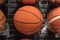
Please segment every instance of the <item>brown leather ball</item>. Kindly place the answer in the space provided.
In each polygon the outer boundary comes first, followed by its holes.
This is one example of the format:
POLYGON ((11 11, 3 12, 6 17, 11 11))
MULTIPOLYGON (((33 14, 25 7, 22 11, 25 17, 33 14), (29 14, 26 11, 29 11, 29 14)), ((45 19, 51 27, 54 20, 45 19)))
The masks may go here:
POLYGON ((60 34, 60 7, 58 7, 54 9, 50 12, 49 13, 47 16, 48 23, 50 24, 48 28, 50 28, 50 30, 56 34, 60 34))
POLYGON ((16 11, 16 12, 14 16, 14 25, 17 30, 21 33, 26 35, 30 35, 34 34, 40 30, 42 26, 43 21, 43 17, 41 11, 35 7, 33 6, 25 6, 20 8, 16 11))

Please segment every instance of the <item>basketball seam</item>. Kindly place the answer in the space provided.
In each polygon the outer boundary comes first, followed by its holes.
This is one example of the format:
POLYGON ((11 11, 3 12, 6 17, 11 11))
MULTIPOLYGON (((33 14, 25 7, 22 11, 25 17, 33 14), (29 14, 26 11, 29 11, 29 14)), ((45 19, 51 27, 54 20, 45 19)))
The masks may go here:
MULTIPOLYGON (((40 25, 32 31, 29 31, 29 32, 32 32, 41 27, 39 27, 40 25)), ((25 33, 26 31, 24 31, 25 33)), ((42 29, 42 26, 41 26, 42 29)), ((42 24, 41 24, 42 25, 42 24)), ((20 31, 21 32, 21 31, 20 31)))
POLYGON ((60 20, 60 19, 58 19, 52 22, 52 23, 58 20, 60 20))
POLYGON ((49 20, 47 21, 49 21, 54 18, 58 16, 60 16, 60 14, 55 16, 49 20))
POLYGON ((40 21, 36 23, 30 23, 32 22, 29 23, 25 22, 21 22, 14 20, 15 21, 20 23, 29 24, 36 24, 40 22, 42 23, 42 20, 37 16, 31 12, 25 10, 21 10, 19 11, 24 11, 30 13, 38 18, 40 21))
POLYGON ((60 15, 50 20, 50 23, 54 22, 56 20, 60 19, 60 15))

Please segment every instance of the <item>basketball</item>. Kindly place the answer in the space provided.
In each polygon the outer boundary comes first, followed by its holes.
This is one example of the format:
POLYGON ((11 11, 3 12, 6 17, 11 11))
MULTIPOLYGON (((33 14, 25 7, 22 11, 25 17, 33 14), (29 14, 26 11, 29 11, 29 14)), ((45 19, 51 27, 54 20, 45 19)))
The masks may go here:
POLYGON ((7 1, 5 0, 0 0, 0 5, 1 5, 7 1))
POLYGON ((60 0, 48 0, 51 2, 57 5, 58 6, 60 6, 60 0))
POLYGON ((6 18, 2 11, 0 9, 0 33, 2 31, 6 23, 6 18))
POLYGON ((19 39, 22 40, 33 40, 29 38, 22 38, 24 39, 19 39))
POLYGON ((19 8, 16 12, 14 16, 14 24, 17 30, 22 33, 26 35, 30 35, 35 33, 41 29, 43 21, 43 17, 40 10, 38 8, 31 6, 26 6, 19 8))
POLYGON ((49 13, 47 16, 48 23, 50 24, 50 28, 52 31, 53 32, 57 34, 60 34, 60 7, 58 7, 54 9, 50 12, 49 13))
POLYGON ((22 3, 25 4, 34 4, 38 2, 38 0, 17 0, 17 1, 22 3))

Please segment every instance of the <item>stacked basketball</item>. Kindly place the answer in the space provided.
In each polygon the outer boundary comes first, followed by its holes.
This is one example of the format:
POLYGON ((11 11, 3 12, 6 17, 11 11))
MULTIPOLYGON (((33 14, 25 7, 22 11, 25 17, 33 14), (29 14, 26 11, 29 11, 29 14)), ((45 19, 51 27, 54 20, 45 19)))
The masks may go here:
POLYGON ((50 28, 49 26, 50 30, 52 30, 55 34, 59 34, 60 36, 60 7, 58 7, 54 9, 47 15, 48 24, 49 22, 50 26, 50 28))
POLYGON ((36 7, 30 6, 25 6, 20 8, 19 8, 16 12, 14 16, 14 24, 17 30, 22 33, 26 35, 30 35, 35 33, 39 31, 41 29, 43 21, 43 17, 41 13, 41 11, 39 11, 36 7))
POLYGON ((4 30, 3 29, 5 28, 6 21, 6 18, 2 11, 0 9, 0 32, 4 30))

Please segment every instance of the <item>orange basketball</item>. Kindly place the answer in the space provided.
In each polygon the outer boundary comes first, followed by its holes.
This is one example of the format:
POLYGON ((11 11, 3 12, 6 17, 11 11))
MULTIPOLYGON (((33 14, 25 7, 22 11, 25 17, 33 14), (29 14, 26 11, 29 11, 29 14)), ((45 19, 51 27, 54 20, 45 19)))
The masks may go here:
POLYGON ((5 2, 7 1, 5 0, 0 0, 0 5, 1 5, 5 2))
POLYGON ((5 25, 6 21, 6 20, 5 16, 1 10, 0 11, 0 33, 2 31, 5 25))
POLYGON ((60 0, 48 0, 51 2, 57 5, 58 6, 60 6, 60 0))
POLYGON ((16 0, 23 3, 24 4, 34 4, 39 1, 37 0, 16 0))
POLYGON ((22 33, 28 35, 36 33, 39 29, 41 29, 43 21, 43 17, 40 10, 39 11, 36 7, 30 6, 25 6, 20 8, 16 11, 16 12, 14 16, 14 24, 17 30, 22 33))
POLYGON ((48 24, 49 22, 50 26, 50 27, 53 32, 57 34, 60 34, 60 7, 58 7, 54 9, 47 15, 48 24))

